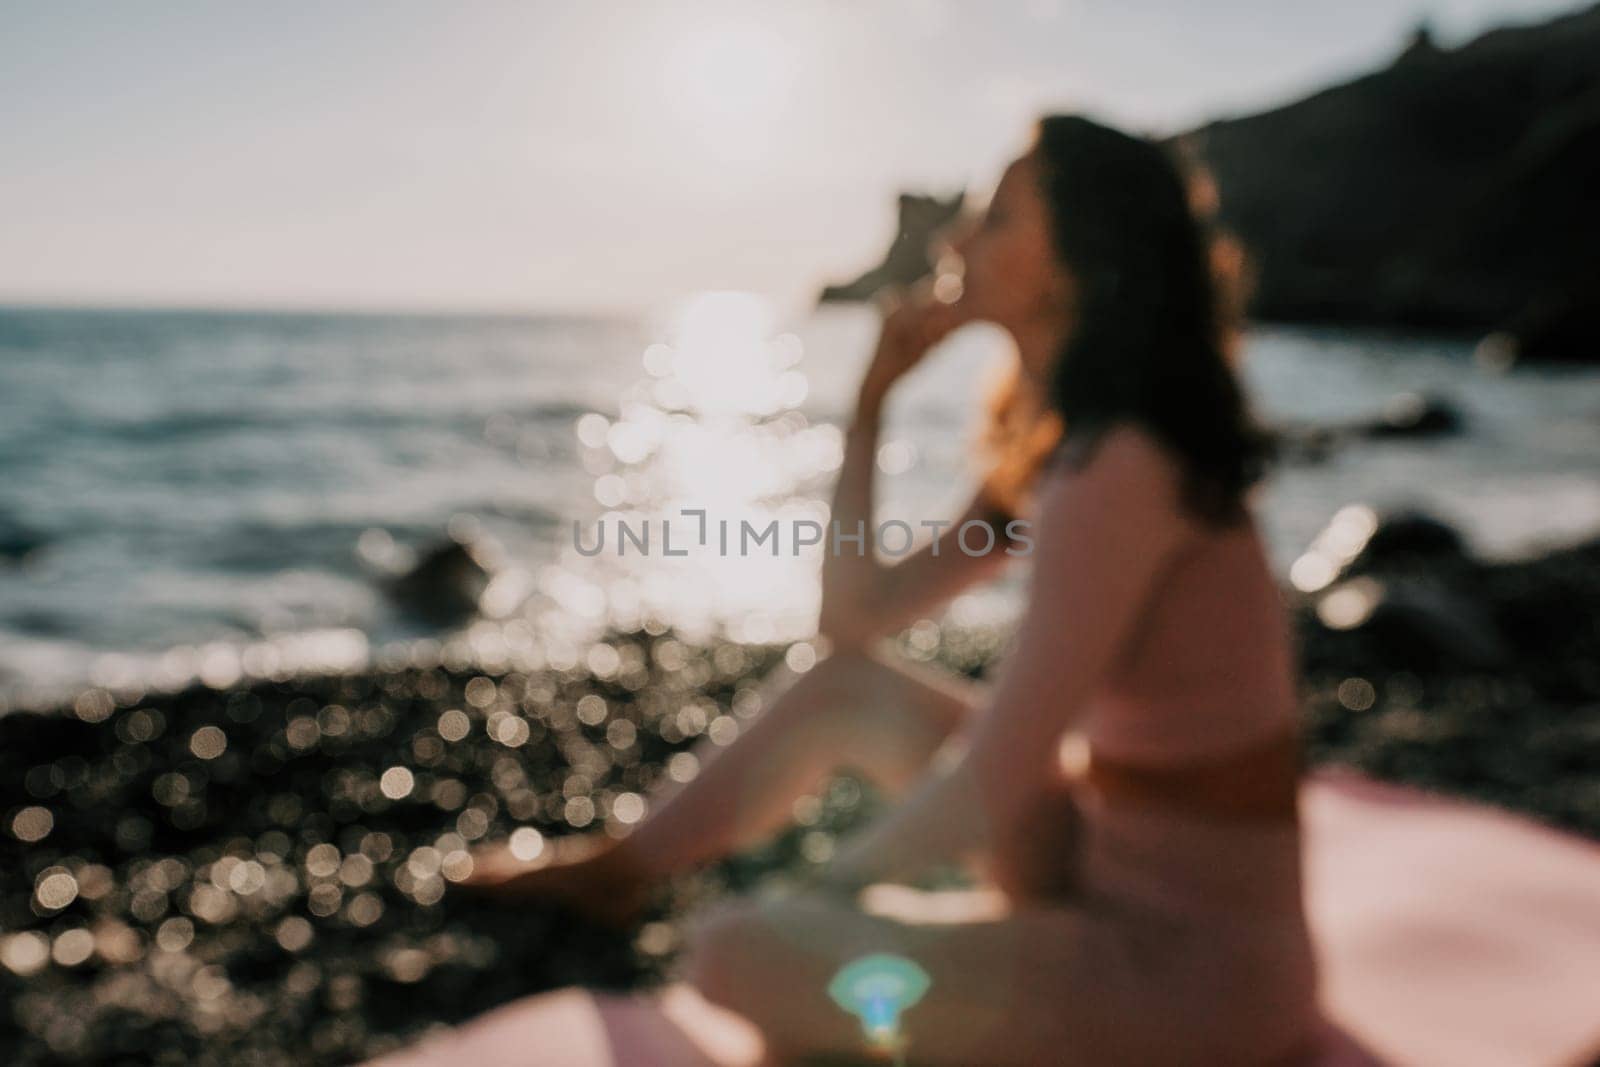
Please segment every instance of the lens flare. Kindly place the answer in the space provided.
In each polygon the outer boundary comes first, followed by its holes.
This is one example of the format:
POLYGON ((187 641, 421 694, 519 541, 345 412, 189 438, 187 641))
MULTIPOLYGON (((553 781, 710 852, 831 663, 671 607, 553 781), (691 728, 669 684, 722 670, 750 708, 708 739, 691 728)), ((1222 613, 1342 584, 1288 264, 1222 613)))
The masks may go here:
POLYGON ((875 1048, 899 1050, 903 1044, 900 1031, 900 1016, 903 1010, 917 1003, 932 982, 925 971, 912 960, 892 954, 878 953, 856 959, 840 969, 828 985, 829 995, 841 1008, 860 1019, 867 1042, 875 1048))

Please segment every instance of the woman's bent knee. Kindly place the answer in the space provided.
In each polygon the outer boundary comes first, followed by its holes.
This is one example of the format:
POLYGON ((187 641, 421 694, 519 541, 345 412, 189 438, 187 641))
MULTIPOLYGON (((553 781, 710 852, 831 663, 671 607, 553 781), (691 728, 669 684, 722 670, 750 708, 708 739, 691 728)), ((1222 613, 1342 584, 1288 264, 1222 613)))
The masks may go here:
POLYGON ((747 954, 740 950, 749 946, 747 940, 752 931, 752 904, 747 901, 731 901, 696 912, 688 918, 684 952, 680 961, 682 977, 713 1003, 736 1010, 741 1007, 739 991, 748 985, 749 975, 744 974, 747 954))
POLYGON ((1082 889, 1082 860, 1085 833, 1084 818, 1073 788, 1064 784, 1046 789, 1013 824, 996 830, 990 853, 990 876, 995 885, 1013 899, 1050 902, 1075 899, 1082 889))

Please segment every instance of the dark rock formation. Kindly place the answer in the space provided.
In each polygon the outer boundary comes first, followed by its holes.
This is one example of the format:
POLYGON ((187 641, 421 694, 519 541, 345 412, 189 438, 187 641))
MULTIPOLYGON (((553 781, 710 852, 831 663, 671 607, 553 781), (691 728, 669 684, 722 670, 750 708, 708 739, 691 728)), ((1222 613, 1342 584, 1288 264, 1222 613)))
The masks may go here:
POLYGON ((1311 616, 1334 639, 1367 643, 1397 664, 1408 664, 1410 669, 1489 670, 1506 666, 1511 649, 1473 583, 1481 565, 1473 559, 1463 538, 1452 525, 1418 510, 1403 510, 1378 517, 1365 507, 1343 508, 1307 551, 1324 557, 1332 566, 1329 583, 1313 595, 1311 616))
POLYGON ((1406 510, 1384 515, 1347 568, 1347 573, 1369 573, 1373 571, 1412 568, 1441 561, 1465 561, 1469 554, 1464 540, 1458 531, 1448 523, 1422 511, 1406 510))
POLYGON ((1480 349, 1480 356, 1495 369, 1503 369, 1521 361, 1548 362, 1600 362, 1600 276, 1579 281, 1564 291, 1555 290, 1530 302, 1503 330, 1490 335, 1480 349))
POLYGON ((1302 462, 1322 462, 1338 448, 1355 440, 1422 440, 1456 435, 1463 431, 1467 419, 1449 397, 1425 393, 1403 392, 1395 395, 1377 415, 1340 423, 1285 422, 1274 428, 1281 457, 1302 462))
MULTIPOLYGON (((1496 29, 1454 50, 1441 49, 1424 23, 1390 66, 1268 112, 1214 122, 1173 139, 1207 165, 1220 191, 1219 221, 1249 248, 1255 265, 1252 314, 1270 320, 1498 331, 1488 361, 1503 367, 1518 359, 1596 360, 1600 354, 1600 210, 1600 61, 1600 5, 1537 25, 1496 29)), ((929 272, 928 240, 959 208, 961 200, 901 194, 898 232, 882 263, 849 283, 826 287, 822 300, 864 300, 885 285, 910 283, 929 272)))
POLYGON ((490 554, 481 543, 467 538, 449 537, 424 552, 414 567, 388 582, 387 591, 393 600, 408 613, 423 620, 442 624, 464 620, 475 614, 491 577, 490 554))
POLYGON ((909 284, 927 275, 933 266, 929 245, 935 233, 958 214, 964 201, 964 192, 959 191, 948 199, 905 193, 899 196, 896 235, 882 262, 850 282, 826 286, 819 297, 821 301, 863 301, 869 299, 882 288, 909 284))
POLYGON ((1464 418, 1454 404, 1446 398, 1434 395, 1408 392, 1395 395, 1378 417, 1363 424, 1357 429, 1362 435, 1371 438, 1425 438, 1457 434, 1463 429, 1464 418))
MULTIPOLYGON (((1251 250, 1257 270, 1253 312, 1265 319, 1481 329, 1506 327, 1583 288, 1600 275, 1600 200, 1592 194, 1600 182, 1600 13, 1597 7, 1539 25, 1498 29, 1449 52, 1420 37, 1389 67, 1262 114, 1211 123, 1180 138, 1208 166, 1220 189, 1220 221, 1251 250)), ((1591 302, 1564 325, 1558 333, 1593 336, 1595 308, 1591 302)), ((1536 345, 1580 352, 1581 345, 1536 345)))
POLYGON ((45 547, 48 541, 46 535, 8 516, 0 514, 0 565, 20 565, 45 547))
POLYGON ((1600 627, 1595 626, 1594 603, 1600 592, 1600 538, 1534 558, 1493 563, 1468 556, 1416 555, 1403 568, 1395 557, 1370 579, 1355 578, 1357 595, 1380 594, 1369 616, 1326 610, 1337 586, 1300 603, 1298 617, 1309 754, 1313 762, 1336 760, 1428 787, 1453 789, 1529 812, 1552 799, 1575 806, 1554 821, 1600 834, 1600 745, 1600 627))
POLYGON ((1367 577, 1353 579, 1330 588, 1319 602, 1319 614, 1332 631, 1346 631, 1365 639, 1397 665, 1404 664, 1413 670, 1496 670, 1506 667, 1510 657, 1508 646, 1487 611, 1463 589, 1410 575, 1400 575, 1381 580, 1367 577))
POLYGON ((1430 22, 1424 20, 1417 25, 1407 46, 1396 59, 1396 63, 1410 63, 1430 61, 1442 53, 1435 40, 1430 22))

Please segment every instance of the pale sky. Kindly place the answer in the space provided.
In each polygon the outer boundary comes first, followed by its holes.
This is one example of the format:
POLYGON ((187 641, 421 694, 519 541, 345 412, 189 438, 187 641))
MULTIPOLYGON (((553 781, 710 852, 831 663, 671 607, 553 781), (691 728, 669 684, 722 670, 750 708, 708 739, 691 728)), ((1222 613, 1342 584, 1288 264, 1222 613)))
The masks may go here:
POLYGON ((1162 132, 1275 104, 1389 60, 1419 16, 1428 15, 1445 44, 1497 24, 1534 21, 1573 5, 1525 0, 1349 0, 1316 4, 1278 0, 758 0, 269 3, 0 1, 0 302, 586 311, 647 308, 701 288, 752 288, 792 304, 874 262, 893 230, 895 191, 987 188, 1042 110, 1083 110, 1131 127, 1162 132))

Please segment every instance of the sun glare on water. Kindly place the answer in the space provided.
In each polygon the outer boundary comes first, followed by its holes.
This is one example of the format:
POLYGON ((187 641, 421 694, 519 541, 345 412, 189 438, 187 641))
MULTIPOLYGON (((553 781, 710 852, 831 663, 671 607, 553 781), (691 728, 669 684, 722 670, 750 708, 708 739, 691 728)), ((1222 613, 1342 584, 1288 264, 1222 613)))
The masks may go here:
POLYGON ((644 618, 664 618, 692 633, 725 630, 735 639, 761 641, 803 635, 814 617, 819 547, 794 543, 797 521, 827 522, 821 495, 840 462, 840 435, 833 426, 812 424, 798 409, 808 392, 799 338, 780 329, 773 304, 757 294, 735 290, 699 293, 678 307, 661 337, 642 352, 644 375, 625 392, 613 417, 596 411, 580 418, 576 430, 602 514, 581 526, 577 541, 541 583, 559 606, 551 621, 586 614, 594 624, 628 628, 644 618), (620 525, 647 535, 648 547, 620 543, 620 525), (751 541, 744 525, 763 532, 776 525, 776 538, 751 541))
POLYGON ((773 303, 757 294, 733 290, 701 293, 685 302, 675 317, 667 358, 671 366, 656 394, 669 403, 680 403, 706 415, 768 416, 799 404, 805 397, 806 378, 792 367, 800 359, 800 343, 792 333, 777 334, 773 303))

